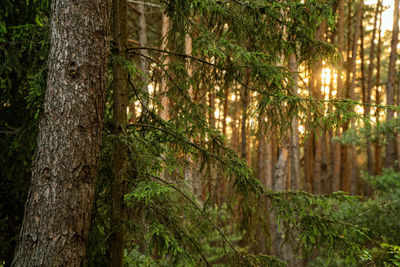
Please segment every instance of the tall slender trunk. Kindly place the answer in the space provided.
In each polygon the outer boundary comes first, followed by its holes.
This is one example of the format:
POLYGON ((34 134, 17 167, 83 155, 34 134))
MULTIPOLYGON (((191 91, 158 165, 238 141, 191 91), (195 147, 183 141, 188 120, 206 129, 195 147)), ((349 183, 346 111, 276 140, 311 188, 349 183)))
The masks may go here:
POLYGON ((243 108, 242 113, 241 132, 241 158, 247 161, 247 126, 247 118, 249 97, 249 93, 247 88, 243 88, 243 92, 242 105, 243 108))
MULTIPOLYGON (((396 78, 396 67, 397 53, 397 49, 399 30, 399 0, 394 1, 393 26, 391 44, 391 49, 389 61, 388 72, 388 78, 386 86, 386 105, 394 105, 394 86, 396 78)), ((386 157, 385 162, 385 168, 394 168, 395 160, 397 159, 396 150, 396 142, 395 137, 393 132, 387 135, 386 157)), ((387 120, 391 120, 394 119, 394 111, 388 108, 387 113, 387 120)))
MULTIPOLYGON (((376 93, 376 105, 380 105, 380 89, 381 67, 381 63, 382 41, 381 33, 382 23, 382 11, 383 9, 381 7, 379 14, 380 12, 379 21, 379 26, 378 33, 379 31, 378 39, 377 56, 376 77, 375 87, 376 93)), ((379 138, 375 143, 375 161, 374 174, 378 176, 381 172, 382 168, 382 162, 381 157, 382 147, 380 143, 379 138)), ((377 106, 375 114, 376 119, 377 127, 379 127, 380 121, 380 110, 377 106)))
MULTIPOLYGON (((113 127, 115 136, 120 136, 126 133, 127 119, 127 111, 128 99, 126 90, 127 84, 127 74, 125 70, 123 61, 126 57, 127 39, 127 28, 126 11, 127 5, 126 0, 114 0, 112 3, 112 34, 114 46, 113 51, 115 56, 120 58, 113 63, 113 80, 112 84, 113 96, 113 127)), ((123 197, 125 192, 126 174, 126 163, 127 153, 126 146, 121 142, 117 142, 115 149, 114 156, 112 164, 113 168, 113 175, 111 189, 112 206, 110 224, 111 233, 110 238, 110 262, 113 267, 123 266, 124 240, 124 231, 123 226, 126 215, 123 197)))
MULTIPOLYGON (((145 10, 145 0, 137 2, 138 18, 138 33, 139 45, 142 47, 147 47, 148 43, 147 38, 147 30, 145 10)), ((144 84, 143 90, 146 94, 147 95, 149 94, 149 90, 147 85, 148 77, 146 76, 148 72, 148 58, 149 54, 147 49, 141 49, 140 52, 143 56, 142 55, 139 59, 139 66, 144 75, 142 78, 143 86, 144 84)), ((148 104, 148 98, 147 96, 143 99, 143 103, 146 108, 148 104)))
MULTIPOLYGON (((223 110, 222 131, 223 135, 227 138, 227 122, 228 114, 229 94, 229 88, 227 87, 224 92, 223 110)), ((225 200, 226 183, 226 179, 224 175, 220 175, 218 179, 218 203, 220 207, 224 202, 225 200)), ((233 128, 231 128, 232 130, 233 132, 233 128)))
MULTIPOLYGON (((355 93, 355 85, 356 77, 357 73, 356 64, 358 45, 358 41, 361 35, 361 25, 362 21, 364 4, 363 0, 359 0, 356 17, 356 22, 354 32, 354 38, 352 55, 351 66, 351 80, 347 97, 353 100, 356 98, 355 93)), ((357 149, 355 144, 351 144, 349 148, 349 155, 350 153, 349 162, 349 172, 348 174, 350 186, 350 192, 355 195, 358 183, 358 170, 357 153, 357 149)), ((355 129, 355 122, 353 119, 351 122, 351 127, 355 129)))
MULTIPOLYGON (((162 108, 159 112, 160 117, 164 120, 168 120, 170 111, 169 110, 169 100, 167 96, 166 97, 167 87, 167 80, 164 75, 161 81, 160 86, 160 101, 162 108)), ((167 45, 168 43, 167 36, 169 28, 169 19, 167 15, 163 14, 162 17, 162 27, 161 31, 162 39, 160 47, 161 50, 167 50, 167 45)), ((164 58, 163 56, 162 63, 164 65, 168 65, 170 60, 169 55, 166 54, 164 58)))
POLYGON ((313 164, 314 160, 313 145, 313 137, 312 135, 307 137, 304 143, 304 153, 305 173, 306 185, 305 187, 306 191, 312 193, 313 191, 313 164))
MULTIPOLYGON (((290 147, 290 166, 291 170, 290 174, 290 189, 295 190, 301 189, 300 166, 300 156, 299 141, 298 118, 294 117, 291 124, 290 147)), ((289 69, 292 73, 293 85, 292 90, 294 94, 297 94, 298 84, 297 63, 296 55, 292 54, 289 58, 289 69)))
MULTIPOLYGON (((314 159, 313 182, 313 193, 320 194, 322 193, 322 152, 323 154, 322 147, 322 135, 314 134, 314 159)), ((311 90, 312 95, 317 99, 322 99, 321 88, 322 84, 321 80, 322 62, 318 62, 314 64, 312 69, 311 80, 311 90)), ((323 20, 316 33, 316 40, 322 41, 325 40, 326 24, 323 20)))
MULTIPOLYGON (((344 32, 345 13, 344 4, 344 0, 340 0, 338 4, 338 13, 339 17, 338 22, 338 49, 341 56, 340 60, 338 64, 337 89, 337 97, 342 98, 343 96, 344 87, 343 76, 342 78, 344 65, 343 62, 345 41, 344 38, 345 37, 344 32)), ((332 191, 338 191, 340 188, 340 183, 341 153, 341 145, 337 142, 333 144, 332 170, 332 191)), ((335 135, 340 137, 340 128, 337 128, 335 135)))
POLYGON ((36 153, 32 169, 32 181, 24 213, 24 218, 17 248, 12 266, 82 266, 85 256, 85 250, 94 195, 94 186, 99 161, 103 113, 104 93, 106 85, 107 73, 109 10, 109 2, 97 0, 61 0, 51 2, 50 39, 50 49, 48 64, 47 88, 43 105, 43 114, 40 119, 36 153))
MULTIPOLYGON (((266 125, 263 115, 259 121, 259 133, 257 137, 258 141, 257 158, 257 168, 258 178, 261 183, 268 188, 267 185, 267 176, 268 166, 272 162, 268 161, 266 135, 265 133, 266 129, 266 125)), ((257 224, 256 249, 256 253, 267 254, 266 237, 263 227, 257 224)), ((271 177, 268 178, 271 179, 271 177)))
MULTIPOLYGON (((286 189, 286 181, 288 174, 289 170, 288 166, 289 162, 289 140, 287 139, 283 141, 283 142, 280 148, 277 162, 274 168, 274 183, 273 187, 274 191, 282 191, 286 189)), ((271 220, 271 236, 274 252, 281 260, 288 261, 291 254, 290 248, 289 244, 283 244, 282 232, 279 228, 275 212, 272 212, 270 222, 271 220)))
MULTIPOLYGON (((348 65, 347 84, 346 93, 345 97, 351 99, 355 99, 355 94, 354 92, 356 76, 356 60, 357 56, 358 40, 360 36, 360 26, 362 18, 363 2, 364 1, 360 0, 358 4, 356 16, 356 22, 354 30, 354 38, 352 44, 352 48, 351 59, 348 59, 348 65)), ((341 173, 341 188, 343 191, 350 192, 350 184, 357 182, 353 180, 355 179, 353 170, 357 167, 357 159, 352 157, 348 158, 349 151, 351 155, 357 155, 355 149, 355 145, 343 145, 341 153, 342 164, 341 173)), ((343 130, 346 131, 349 126, 349 122, 345 122, 343 126, 343 130)))
MULTIPOLYGON (((350 83, 351 77, 350 78, 351 68, 352 34, 351 35, 352 23, 352 1, 348 1, 347 32, 347 46, 346 69, 346 81, 345 86, 343 89, 343 97, 348 98, 348 88, 350 87, 350 83)), ((349 192, 349 187, 348 168, 349 170, 348 161, 348 144, 342 144, 341 146, 340 157, 341 161, 340 166, 340 190, 349 192)), ((348 122, 344 122, 342 126, 342 133, 348 130, 348 122)))
MULTIPOLYGON (((363 95, 363 101, 366 105, 364 107, 364 117, 369 120, 370 117, 371 92, 373 85, 373 78, 372 80, 373 75, 375 55, 375 46, 377 27, 377 23, 379 11, 380 10, 381 0, 378 0, 374 16, 372 35, 370 44, 369 63, 367 76, 367 84, 365 92, 363 95)), ((370 140, 367 139, 366 149, 367 153, 367 167, 369 175, 374 173, 374 166, 372 149, 370 140)), ((372 132, 368 124, 366 125, 368 133, 372 132)), ((361 47, 361 51, 363 51, 363 47, 361 47)), ((368 137, 369 139, 369 134, 368 137)))

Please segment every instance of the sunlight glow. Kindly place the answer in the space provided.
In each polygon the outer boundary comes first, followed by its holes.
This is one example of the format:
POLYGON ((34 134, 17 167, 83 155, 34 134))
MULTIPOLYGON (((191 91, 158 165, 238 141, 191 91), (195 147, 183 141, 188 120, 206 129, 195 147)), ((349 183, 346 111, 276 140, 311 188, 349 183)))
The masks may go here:
MULTIPOLYGON (((382 14, 382 25, 381 34, 382 36, 384 32, 388 30, 391 31, 393 26, 393 17, 394 5, 393 0, 383 0, 383 6, 388 7, 382 14)), ((378 0, 366 0, 365 3, 367 5, 376 5, 377 1, 378 0)))

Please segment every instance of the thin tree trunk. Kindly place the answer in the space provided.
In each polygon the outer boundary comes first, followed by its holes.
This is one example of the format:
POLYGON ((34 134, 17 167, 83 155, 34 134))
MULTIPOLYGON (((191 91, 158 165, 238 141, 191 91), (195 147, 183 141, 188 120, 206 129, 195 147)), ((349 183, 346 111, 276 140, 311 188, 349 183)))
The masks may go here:
POLYGON ((94 184, 97 174, 100 150, 104 94, 107 76, 109 1, 91 0, 74 1, 70 0, 61 0, 51 2, 50 49, 48 67, 47 89, 43 106, 43 115, 40 120, 37 148, 32 170, 32 182, 25 209, 19 241, 12 266, 82 266, 85 256, 85 249, 90 220, 90 211, 92 207, 94 194, 94 184))
MULTIPOLYGON (((160 117, 164 120, 168 120, 169 118, 169 100, 167 96, 166 97, 167 85, 167 80, 164 75, 160 84, 160 101, 162 108, 159 112, 160 117)), ((162 41, 160 47, 161 50, 167 50, 167 42, 168 44, 167 36, 169 28, 169 19, 167 15, 163 14, 162 17, 162 31, 161 29, 162 41)), ((163 58, 162 63, 164 65, 168 65, 170 60, 168 55, 165 55, 165 58, 163 58)))
MULTIPOLYGON (((285 140, 280 148, 278 159, 274 169, 274 183, 273 187, 274 191, 282 191, 286 189, 286 180, 288 175, 289 167, 288 169, 289 159, 289 140, 285 140)), ((290 247, 287 243, 282 245, 283 241, 282 234, 282 229, 279 229, 275 212, 271 212, 271 228, 272 242, 276 256, 284 261, 288 261, 291 254, 290 247)))
MULTIPOLYGON (((322 135, 314 134, 314 159, 313 182, 313 193, 320 194, 322 193, 322 152, 323 154, 322 147, 322 135)), ((312 71, 311 84, 312 95, 317 99, 322 99, 321 91, 321 87, 322 83, 321 80, 322 62, 318 62, 314 64, 312 71)), ((322 41, 325 40, 326 24, 325 22, 322 22, 318 29, 316 33, 316 40, 322 41)))
MULTIPOLYGON (((120 58, 120 60, 116 60, 113 65, 113 80, 112 84, 113 94, 113 126, 115 135, 120 136, 126 133, 127 119, 127 111, 128 99, 126 90, 127 84, 127 74, 124 68, 124 64, 121 60, 126 58, 127 38, 127 28, 126 11, 127 5, 126 0, 114 0, 112 3, 112 30, 114 47, 113 48, 114 54, 120 58)), ((123 225, 126 214, 123 198, 125 192, 126 174, 126 163, 127 153, 126 146, 121 142, 117 142, 115 149, 114 156, 112 164, 113 168, 113 176, 111 188, 111 194, 112 204, 110 226, 111 231, 110 240, 110 262, 113 267, 123 266, 124 246, 124 232, 123 225)))
MULTIPOLYGON (((344 63, 343 65, 344 49, 345 44, 344 41, 344 25, 345 19, 344 0, 340 0, 338 4, 338 13, 339 17, 338 22, 338 49, 341 56, 340 60, 338 64, 337 90, 337 95, 339 99, 343 97, 344 85, 342 76, 343 74, 343 69, 344 63)), ((338 191, 340 188, 340 183, 341 153, 341 144, 337 142, 333 144, 332 170, 332 191, 338 191)), ((340 136, 340 127, 336 131, 336 136, 340 136)))
MULTIPOLYGON (((393 17, 393 27, 391 45, 391 51, 389 60, 388 73, 388 80, 386 86, 386 105, 394 105, 394 86, 396 78, 396 67, 397 53, 397 49, 399 30, 399 24, 398 26, 399 18, 399 0, 395 0, 394 10, 393 17)), ((387 135, 386 157, 385 162, 385 168, 394 168, 395 160, 397 159, 396 152, 396 142, 395 137, 393 132, 387 135)), ((394 117, 394 111, 388 108, 387 113, 387 120, 392 120, 394 117)))
MULTIPOLYGON (((291 169, 290 182, 290 189, 297 190, 301 189, 300 172, 300 158, 299 139, 298 120, 295 116, 292 120, 291 128, 290 145, 290 165, 291 169)), ((294 94, 297 94, 298 84, 297 63, 296 54, 291 54, 289 60, 289 71, 293 72, 292 77, 294 83, 292 90, 294 94)))
MULTIPOLYGON (((381 33, 382 23, 382 9, 383 11, 382 7, 380 10, 379 23, 379 29, 377 53, 376 80, 375 86, 376 88, 376 105, 380 105, 380 89, 381 67, 381 63, 382 41, 381 33)), ((375 163, 374 174, 378 176, 381 172, 382 168, 382 162, 381 157, 382 147, 380 143, 379 138, 375 143, 375 163)), ((377 106, 376 110, 376 114, 375 114, 377 126, 378 127, 380 123, 380 110, 377 106)))
MULTIPOLYGON (((148 42, 147 41, 147 28, 146 21, 145 8, 145 4, 144 6, 145 1, 144 0, 142 1, 137 3, 138 17, 138 33, 139 45, 143 47, 146 47, 148 42)), ((141 70, 146 73, 148 69, 148 64, 147 60, 148 59, 144 58, 149 55, 147 49, 141 49, 140 52, 144 57, 140 57, 139 65, 141 70)))
POLYGON ((247 161, 247 126, 246 128, 247 122, 247 115, 248 109, 247 111, 249 99, 249 93, 247 88, 243 88, 244 91, 243 92, 242 104, 243 108, 242 113, 241 132, 241 158, 247 161))
MULTIPOLYGON (((367 76, 367 86, 365 92, 363 96, 363 101, 366 105, 364 107, 364 117, 369 120, 370 117, 371 92, 373 85, 373 78, 372 80, 374 67, 375 51, 375 45, 377 26, 378 15, 380 10, 381 0, 378 0, 375 12, 373 26, 372 35, 370 44, 369 63, 367 76)), ((371 142, 367 139, 366 149, 367 153, 367 167, 369 175, 374 173, 373 153, 372 152, 371 142)), ((369 125, 366 125, 369 134, 371 131, 369 125)), ((361 46, 361 51, 365 50, 361 46)), ((363 56, 362 59, 363 61, 363 56)))
MULTIPOLYGON (((348 80, 346 94, 346 98, 353 99, 356 97, 354 91, 356 76, 356 60, 357 56, 358 40, 360 36, 360 26, 362 18, 363 2, 362 0, 358 4, 356 18, 356 22, 354 30, 354 39, 352 45, 352 55, 351 59, 348 63, 348 73, 347 78, 348 80)), ((350 148, 350 155, 357 155, 355 151, 355 146, 351 146, 343 145, 341 153, 342 165, 341 174, 342 178, 341 183, 341 189, 347 192, 351 191, 350 184, 357 182, 354 179, 353 171, 357 164, 356 158, 351 157, 351 158, 346 157, 350 148)), ((343 129, 344 131, 348 129, 348 122, 344 124, 343 129)))
MULTIPOLYGON (((348 98, 348 89, 349 91, 351 77, 350 76, 351 70, 351 66, 352 36, 351 31, 352 27, 352 1, 348 1, 347 28, 347 49, 346 72, 346 85, 343 89, 343 97, 348 98)), ((348 161, 348 144, 342 144, 340 149, 340 157, 341 161, 340 166, 340 190, 349 192, 349 187, 348 168, 349 170, 348 161)), ((348 130, 348 122, 345 122, 342 127, 342 133, 348 130)))

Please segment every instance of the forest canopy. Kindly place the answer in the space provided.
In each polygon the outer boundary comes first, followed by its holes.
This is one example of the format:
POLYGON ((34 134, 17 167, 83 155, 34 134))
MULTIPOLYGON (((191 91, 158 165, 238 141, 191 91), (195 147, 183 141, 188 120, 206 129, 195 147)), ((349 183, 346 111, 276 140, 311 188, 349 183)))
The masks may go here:
POLYGON ((0 266, 400 266, 400 228, 398 222, 400 211, 400 108, 398 48, 399 28, 399 0, 150 0, 53 0, 5 0, 0 3, 0 219, 0 266))

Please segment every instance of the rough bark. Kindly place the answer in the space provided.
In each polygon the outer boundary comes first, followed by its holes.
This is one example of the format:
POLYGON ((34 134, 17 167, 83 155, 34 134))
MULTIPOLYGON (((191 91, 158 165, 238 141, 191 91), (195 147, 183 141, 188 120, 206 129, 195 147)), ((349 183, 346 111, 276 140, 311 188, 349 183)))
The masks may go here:
MULTIPOLYGON (((112 5, 112 29, 113 45, 112 49, 114 54, 119 59, 114 61, 113 68, 113 80, 112 84, 113 96, 113 116, 112 120, 114 133, 117 137, 126 133, 127 119, 127 107, 128 103, 127 90, 127 74, 124 68, 124 64, 123 60, 126 59, 127 39, 127 4, 126 0, 113 0, 112 5)), ((126 174, 126 164, 127 152, 126 147, 122 142, 118 141, 115 146, 114 158, 112 163, 113 171, 111 190, 112 208, 111 210, 110 229, 112 229, 110 237, 110 264, 114 267, 123 266, 124 246, 124 233, 123 224, 126 217, 125 206, 123 198, 125 192, 126 174)))
POLYGON ((104 95, 107 73, 109 6, 108 1, 92 0, 61 0, 51 2, 50 47, 47 86, 43 108, 43 113, 39 123, 39 131, 36 152, 32 170, 32 182, 25 209, 19 242, 12 266, 82 266, 85 256, 85 248, 90 220, 90 212, 93 204, 94 186, 99 161, 104 95))
MULTIPOLYGON (((391 44, 391 49, 389 61, 388 72, 388 78, 386 86, 386 105, 394 105, 394 86, 396 78, 396 67, 397 53, 397 49, 399 30, 399 24, 398 26, 399 18, 399 0, 395 0, 394 10, 393 17, 393 26, 391 44)), ((387 135, 386 157, 385 160, 385 168, 394 168, 395 159, 397 159, 396 152, 396 142, 395 137, 393 132, 387 135)), ((387 112, 387 120, 390 120, 394 118, 394 111, 390 109, 387 112)))

